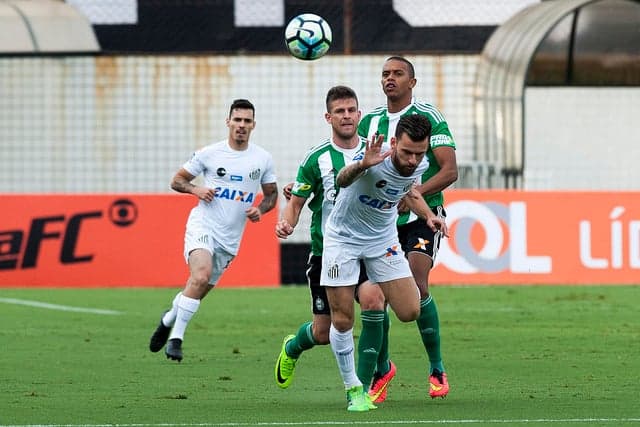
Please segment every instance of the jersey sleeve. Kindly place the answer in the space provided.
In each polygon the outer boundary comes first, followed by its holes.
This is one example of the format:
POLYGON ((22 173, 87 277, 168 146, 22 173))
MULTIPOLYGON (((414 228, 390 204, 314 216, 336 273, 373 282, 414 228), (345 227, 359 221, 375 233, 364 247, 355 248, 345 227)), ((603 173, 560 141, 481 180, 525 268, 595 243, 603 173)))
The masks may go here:
POLYGON ((205 166, 202 158, 203 154, 203 150, 202 149, 193 153, 191 157, 188 161, 184 163, 182 167, 193 176, 197 176, 201 174, 205 170, 205 166))
POLYGON ((432 149, 443 146, 447 146, 456 149, 455 142, 448 127, 447 121, 441 121, 435 125, 432 130, 432 135, 430 139, 430 144, 432 149))
POLYGON ((265 164, 265 171, 263 175, 261 180, 261 184, 274 183, 278 180, 275 172, 274 164, 272 155, 267 153, 265 164))
POLYGON ((316 184, 318 174, 315 173, 312 163, 306 162, 300 165, 298 169, 297 176, 292 189, 292 194, 298 196, 298 197, 309 198, 314 191, 316 184))

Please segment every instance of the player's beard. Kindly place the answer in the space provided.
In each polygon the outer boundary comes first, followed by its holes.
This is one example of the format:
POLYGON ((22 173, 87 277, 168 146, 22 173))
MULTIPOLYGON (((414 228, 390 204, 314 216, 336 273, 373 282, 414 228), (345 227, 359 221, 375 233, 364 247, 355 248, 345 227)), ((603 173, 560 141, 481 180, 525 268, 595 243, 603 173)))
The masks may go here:
POLYGON ((393 151, 391 159, 394 166, 394 167, 398 173, 402 176, 407 177, 412 175, 415 171, 417 167, 418 166, 410 166, 406 165, 404 166, 402 165, 397 157, 397 152, 393 151))

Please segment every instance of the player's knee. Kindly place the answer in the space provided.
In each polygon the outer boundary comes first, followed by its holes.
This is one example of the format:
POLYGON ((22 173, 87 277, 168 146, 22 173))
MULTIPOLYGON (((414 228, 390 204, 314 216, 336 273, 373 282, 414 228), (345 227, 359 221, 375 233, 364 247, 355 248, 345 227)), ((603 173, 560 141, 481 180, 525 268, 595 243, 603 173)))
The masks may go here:
POLYGON ((418 306, 409 308, 408 307, 395 313, 397 318, 402 322, 410 322, 415 320, 419 317, 420 313, 420 309, 419 304, 418 306))
POLYGON ((190 284, 195 287, 202 290, 206 290, 209 285, 210 275, 211 277, 210 271, 203 269, 199 269, 192 272, 190 280, 190 284))
POLYGON ((363 311, 371 310, 375 310, 380 311, 385 309, 385 298, 383 293, 378 286, 361 286, 358 291, 358 300, 363 311))
POLYGON ((346 315, 341 313, 332 313, 332 323, 335 329, 341 332, 345 332, 353 328, 354 323, 353 319, 346 315))

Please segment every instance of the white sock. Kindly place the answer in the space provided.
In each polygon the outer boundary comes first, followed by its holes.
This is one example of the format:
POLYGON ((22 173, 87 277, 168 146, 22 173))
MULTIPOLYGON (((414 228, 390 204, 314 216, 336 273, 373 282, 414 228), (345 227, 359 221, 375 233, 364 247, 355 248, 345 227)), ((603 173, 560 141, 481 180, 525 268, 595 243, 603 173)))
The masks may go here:
POLYGON ((361 382, 357 376, 355 366, 353 328, 350 329, 344 332, 339 332, 331 323, 330 332, 330 345, 335 356, 338 366, 341 375, 346 389, 356 386, 362 386, 361 382))
POLYGON ((170 327, 174 324, 176 319, 178 308, 178 303, 181 295, 183 294, 180 290, 173 300, 171 309, 165 313, 162 319, 162 322, 165 326, 170 327))
POLYGON ((183 340, 186 328, 189 322, 198 309, 200 304, 200 300, 191 298, 181 295, 178 301, 177 314, 169 339, 177 338, 183 340))

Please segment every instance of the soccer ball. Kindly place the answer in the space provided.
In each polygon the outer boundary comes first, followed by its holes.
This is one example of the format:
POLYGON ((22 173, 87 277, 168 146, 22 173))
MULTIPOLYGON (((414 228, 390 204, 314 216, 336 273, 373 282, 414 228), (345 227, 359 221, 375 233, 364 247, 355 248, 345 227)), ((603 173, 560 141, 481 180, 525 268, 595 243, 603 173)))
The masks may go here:
POLYGON ((332 32, 328 23, 321 17, 317 15, 309 13, 305 13, 294 17, 287 25, 285 31, 285 41, 288 51, 295 57, 304 60, 314 60, 319 58, 326 54, 331 45, 332 39, 332 32))

